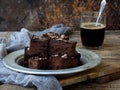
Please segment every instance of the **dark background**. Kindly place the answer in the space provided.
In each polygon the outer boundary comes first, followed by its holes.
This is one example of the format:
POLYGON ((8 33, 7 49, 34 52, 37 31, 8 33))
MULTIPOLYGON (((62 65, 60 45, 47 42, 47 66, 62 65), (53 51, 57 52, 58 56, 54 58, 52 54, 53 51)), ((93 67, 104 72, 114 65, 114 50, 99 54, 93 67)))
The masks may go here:
MULTIPOLYGON (((101 0, 0 0, 0 31, 19 31, 20 29, 20 28, 24 27, 30 30, 42 30, 56 24, 62 23, 69 26, 74 27, 75 30, 79 30, 80 16, 80 13, 83 11, 98 11, 99 9, 100 4, 101 0)), ((120 0, 107 0, 107 4, 105 10, 105 11, 107 14, 107 29, 112 30, 116 30, 120 29, 120 4, 120 0)))

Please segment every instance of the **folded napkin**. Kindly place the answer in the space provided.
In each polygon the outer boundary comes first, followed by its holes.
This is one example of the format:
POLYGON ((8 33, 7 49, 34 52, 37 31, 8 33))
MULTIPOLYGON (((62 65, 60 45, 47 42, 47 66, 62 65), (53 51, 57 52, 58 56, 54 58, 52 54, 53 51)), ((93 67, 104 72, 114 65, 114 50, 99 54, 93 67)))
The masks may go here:
POLYGON ((24 28, 22 28, 20 32, 14 32, 10 37, 9 41, 6 44, 6 40, 3 38, 0 39, 0 82, 5 83, 15 84, 23 86, 36 86, 37 88, 37 90, 62 90, 61 84, 60 86, 58 79, 57 81, 56 77, 52 76, 45 76, 31 75, 23 73, 16 72, 11 70, 7 68, 3 65, 3 59, 4 59, 3 57, 9 53, 17 50, 22 49, 26 46, 29 46, 30 41, 30 37, 34 34, 36 35, 40 35, 44 34, 48 32, 54 32, 59 34, 63 34, 69 31, 70 29, 70 27, 65 26, 61 24, 57 24, 59 25, 56 25, 50 28, 40 32, 41 31, 35 32, 31 32, 28 30, 24 28))

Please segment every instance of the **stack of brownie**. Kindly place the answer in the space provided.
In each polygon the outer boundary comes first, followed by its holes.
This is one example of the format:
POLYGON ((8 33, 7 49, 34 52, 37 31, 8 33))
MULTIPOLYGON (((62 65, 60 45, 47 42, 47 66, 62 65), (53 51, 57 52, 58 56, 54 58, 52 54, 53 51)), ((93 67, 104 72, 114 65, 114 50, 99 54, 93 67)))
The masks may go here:
POLYGON ((42 36, 37 36, 33 35, 33 37, 31 39, 30 43, 30 47, 26 47, 25 49, 24 60, 24 65, 30 68, 39 69, 62 69, 69 68, 73 67, 78 66, 79 62, 80 54, 77 53, 75 47, 76 49, 76 46, 77 42, 71 41, 69 41, 69 37, 65 35, 59 35, 55 33, 50 33, 52 32, 45 34, 42 36))

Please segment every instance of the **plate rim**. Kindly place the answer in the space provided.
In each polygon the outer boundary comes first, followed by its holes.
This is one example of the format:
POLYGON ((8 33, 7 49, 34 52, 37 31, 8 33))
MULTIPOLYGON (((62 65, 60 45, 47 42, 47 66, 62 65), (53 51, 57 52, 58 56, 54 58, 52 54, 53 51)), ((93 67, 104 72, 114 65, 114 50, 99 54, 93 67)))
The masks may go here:
POLYGON ((8 68, 15 71, 24 73, 28 74, 43 75, 59 75, 68 74, 72 74, 84 71, 90 69, 94 68, 95 67, 101 63, 101 57, 99 55, 92 51, 85 49, 76 48, 76 50, 77 52, 83 54, 81 55, 86 56, 90 58, 91 58, 91 59, 89 59, 87 63, 83 65, 71 68, 56 70, 46 70, 34 69, 23 67, 19 65, 16 63, 15 64, 16 57, 17 59, 20 55, 24 54, 24 49, 16 51, 13 52, 9 54, 5 57, 4 56, 3 63, 7 68, 8 68), (10 58, 12 59, 10 63, 10 61, 9 57, 10 58), (92 60, 90 60, 93 59, 95 60, 95 62, 92 60), (8 62, 9 60, 9 64, 8 62), (12 56, 14 57, 11 57, 12 56))

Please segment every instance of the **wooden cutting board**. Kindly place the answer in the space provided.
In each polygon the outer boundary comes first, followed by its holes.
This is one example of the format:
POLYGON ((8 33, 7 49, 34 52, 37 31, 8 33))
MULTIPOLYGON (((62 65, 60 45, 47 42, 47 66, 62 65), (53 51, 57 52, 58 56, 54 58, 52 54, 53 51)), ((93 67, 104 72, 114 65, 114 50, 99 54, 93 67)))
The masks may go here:
MULTIPOLYGON (((105 37, 104 43, 102 47, 100 49, 96 50, 89 49, 94 52, 95 52, 102 57, 102 63, 98 66, 92 69, 78 73, 72 76, 64 78, 59 79, 60 82, 62 86, 65 86, 73 84, 84 81, 88 80, 95 81, 99 83, 102 83, 110 81, 117 79, 119 79, 120 77, 120 35, 120 31, 107 31, 105 37)), ((78 45, 76 45, 80 48, 85 48, 83 47, 82 47, 81 42, 79 38, 80 38, 79 32, 73 32, 75 33, 71 35, 71 39, 73 40, 77 40, 78 41, 78 45)))
POLYGON ((78 73, 72 76, 59 79, 60 82, 62 86, 66 86, 74 84, 80 82, 92 79, 94 79, 94 82, 95 81, 99 83, 102 83, 113 80, 120 78, 120 66, 118 65, 117 67, 115 63, 111 64, 109 64, 102 62, 101 64, 93 69, 78 73), (95 79, 93 78, 97 78, 95 79))

